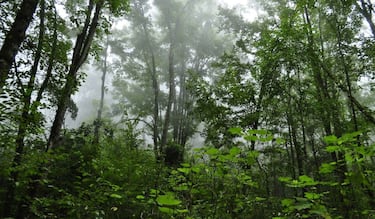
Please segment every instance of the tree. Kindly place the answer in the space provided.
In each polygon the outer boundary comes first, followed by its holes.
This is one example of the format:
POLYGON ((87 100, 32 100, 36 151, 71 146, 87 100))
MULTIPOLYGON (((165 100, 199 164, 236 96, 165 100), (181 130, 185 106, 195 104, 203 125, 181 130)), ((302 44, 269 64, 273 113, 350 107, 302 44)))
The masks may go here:
POLYGON ((24 40, 26 36, 26 31, 33 17, 33 15, 37 7, 39 0, 24 0, 20 6, 20 8, 10 30, 7 33, 2 46, 0 50, 0 93, 4 86, 10 70, 15 58, 21 44, 24 40))
MULTIPOLYGON (((323 136, 332 135, 340 137, 347 133, 373 126, 372 112, 358 101, 355 93, 360 93, 360 79, 364 69, 372 69, 365 63, 371 63, 371 58, 359 55, 367 51, 367 40, 355 37, 361 32, 360 25, 362 19, 350 2, 308 2, 275 1, 262 3, 266 14, 251 24, 244 23, 241 18, 228 11, 223 10, 227 29, 239 37, 231 54, 225 54, 217 66, 224 70, 214 83, 203 81, 195 87, 197 98, 197 110, 207 124, 207 135, 214 145, 221 148, 240 143, 236 141, 238 137, 227 130, 233 126, 245 129, 266 129, 278 133, 286 139, 283 147, 286 164, 291 169, 286 174, 293 178, 309 176, 321 177, 319 167, 322 162, 336 162, 334 174, 336 181, 340 184, 348 180, 347 175, 350 171, 343 152, 326 153, 324 144, 320 143, 323 136), (310 167, 311 162, 316 168, 310 167)), ((259 160, 259 170, 266 182, 274 181, 266 169, 273 166, 274 156, 274 144, 253 143, 253 149, 261 151, 264 155, 270 157, 259 160)), ((343 212, 344 217, 353 217, 356 213, 346 210, 352 208, 349 203, 355 202, 348 193, 341 193, 348 188, 335 187, 327 190, 331 191, 330 200, 339 200, 336 206, 343 212)), ((305 196, 307 187, 299 187, 291 191, 283 190, 298 197, 305 196)), ((358 136, 357 146, 363 144, 358 136)), ((371 192, 366 195, 369 200, 373 196, 371 192)), ((356 192, 365 193, 367 189, 361 189, 356 192)), ((369 206, 370 202, 358 208, 369 206)), ((254 139, 255 135, 247 140, 254 139)))
POLYGON ((105 82, 108 69, 107 67, 108 61, 107 62, 108 57, 109 41, 108 37, 107 35, 106 44, 103 53, 104 59, 103 59, 101 68, 102 72, 102 76, 101 81, 102 79, 101 88, 101 93, 99 106, 97 116, 95 123, 94 138, 93 142, 94 144, 98 144, 99 142, 99 137, 100 129, 102 121, 102 116, 104 105, 105 86, 105 82))
POLYGON ((127 1, 111 1, 107 2, 103 0, 97 1, 90 0, 87 6, 86 15, 82 29, 78 35, 75 44, 72 57, 71 63, 68 72, 66 76, 66 82, 60 96, 58 100, 57 108, 55 118, 52 126, 47 145, 47 150, 55 146, 58 142, 60 135, 61 128, 71 95, 77 88, 78 83, 78 79, 77 74, 79 69, 85 61, 87 59, 94 36, 98 26, 102 10, 106 4, 109 4, 110 9, 115 13, 123 10, 127 10, 127 1))
MULTIPOLYGON (((31 98, 34 87, 35 81, 40 60, 42 55, 43 45, 45 30, 45 4, 44 0, 41 0, 40 19, 40 26, 38 40, 38 44, 36 50, 34 62, 32 67, 30 71, 30 78, 24 93, 23 103, 23 107, 20 121, 19 121, 17 134, 16 141, 16 153, 13 161, 12 168, 17 168, 21 163, 21 158, 24 153, 23 151, 25 146, 24 141, 28 128, 28 124, 32 123, 29 115, 36 112, 30 112, 31 104, 31 98)), ((6 199, 6 203, 4 206, 4 215, 7 216, 10 214, 12 207, 13 202, 15 185, 12 182, 7 189, 6 199)), ((18 173, 16 169, 11 172, 11 180, 16 183, 18 179, 18 173)), ((21 210, 19 210, 20 215, 21 210)))
POLYGON ((132 31, 122 44, 124 48, 117 55, 126 55, 126 59, 122 60, 123 71, 119 71, 114 82, 116 97, 128 110, 130 116, 141 117, 147 128, 151 129, 154 151, 157 156, 163 155, 165 146, 172 142, 184 147, 188 139, 193 133, 195 125, 192 112, 193 99, 188 87, 187 81, 194 71, 202 77, 210 71, 210 62, 225 48, 226 44, 215 32, 215 22, 214 15, 205 8, 210 2, 183 2, 165 1, 155 2, 160 12, 159 16, 155 18, 150 16, 149 6, 143 1, 136 1, 133 6, 133 10, 129 17, 132 31), (208 34, 212 40, 207 39, 208 34))

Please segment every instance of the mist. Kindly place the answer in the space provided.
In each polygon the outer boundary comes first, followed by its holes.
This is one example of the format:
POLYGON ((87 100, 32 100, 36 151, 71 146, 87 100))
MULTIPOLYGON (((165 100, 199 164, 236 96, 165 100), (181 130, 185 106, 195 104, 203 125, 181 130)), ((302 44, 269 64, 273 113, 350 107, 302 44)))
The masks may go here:
MULTIPOLYGON (((120 57, 139 49, 136 44, 127 46, 130 35, 122 34, 127 32, 134 28, 128 18, 124 17, 116 22, 111 31, 111 35, 118 36, 123 35, 124 42, 117 41, 110 46, 110 51, 108 54, 108 65, 110 70, 108 72, 105 85, 104 112, 107 117, 118 120, 118 114, 113 112, 113 107, 117 108, 119 101, 129 102, 126 96, 116 100, 116 88, 113 87, 113 80, 120 80, 128 82, 133 80, 134 75, 129 75, 126 68, 117 67, 125 62, 128 57, 120 57), (115 52, 120 50, 120 54, 115 52)), ((72 98, 78 107, 78 112, 76 118, 72 118, 70 113, 66 115, 65 128, 77 128, 83 123, 92 123, 96 118, 99 106, 100 98, 100 90, 102 74, 100 66, 99 60, 90 60, 89 63, 83 66, 82 71, 86 76, 84 81, 72 98)), ((219 15, 219 7, 229 9, 234 11, 248 20, 254 19, 256 15, 249 13, 250 2, 246 1, 218 1, 220 2, 211 1, 211 3, 205 4, 194 9, 196 16, 200 16, 200 13, 204 13, 209 14, 211 20, 217 19, 219 15)), ((197 147, 203 146, 205 138, 201 135, 204 129, 204 122, 193 127, 198 132, 193 132, 188 140, 190 146, 197 147)), ((234 43, 235 37, 229 33, 225 33, 219 30, 221 25, 218 22, 209 28, 215 28, 212 33, 218 35, 215 37, 223 37, 227 40, 234 43)), ((147 124, 140 122, 136 127, 143 132, 142 139, 148 144, 152 144, 152 135, 147 129, 147 124)), ((160 19, 160 12, 155 5, 150 4, 151 9, 148 15, 151 22, 156 23, 151 25, 157 25, 160 19)), ((125 107, 126 108, 122 110, 127 112, 129 118, 139 118, 138 109, 134 111, 125 107)), ((226 50, 231 50, 231 43, 217 50, 215 56, 219 57, 226 50)), ((168 87, 167 83, 160 83, 161 92, 168 93, 168 87)), ((214 60, 207 60, 205 64, 204 71, 210 71, 210 63, 214 60)), ((208 16, 200 18, 201 24, 197 23, 195 25, 201 25, 207 23, 208 16)), ((188 29, 181 29, 182 33, 192 31, 197 27, 189 26, 188 29)), ((152 119, 148 116, 144 116, 143 121, 151 122, 152 119)), ((127 87, 132 86, 131 83, 122 85, 127 87)), ((180 93, 180 88, 178 85, 175 90, 180 93)), ((160 30, 154 30, 160 34, 160 30)), ((162 109, 161 114, 166 112, 162 109)), ((150 84, 141 86, 152 86, 150 84)), ((140 37, 136 34, 135 37, 140 37)))
POLYGON ((16 0, 0 2, 0 218, 194 218, 271 218, 275 219, 304 218, 373 218, 375 202, 375 110, 375 43, 374 0, 334 1, 252 0, 246 1, 176 0, 16 0))

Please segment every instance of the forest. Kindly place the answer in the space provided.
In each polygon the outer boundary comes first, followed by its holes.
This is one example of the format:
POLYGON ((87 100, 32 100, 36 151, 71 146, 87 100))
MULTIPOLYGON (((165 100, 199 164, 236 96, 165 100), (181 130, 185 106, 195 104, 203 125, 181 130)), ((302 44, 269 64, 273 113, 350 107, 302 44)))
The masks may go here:
POLYGON ((0 0, 0 218, 14 219, 39 218, 112 218, 261 219, 375 219, 375 52, 375 1, 369 0, 245 0, 240 4, 222 0, 0 0))

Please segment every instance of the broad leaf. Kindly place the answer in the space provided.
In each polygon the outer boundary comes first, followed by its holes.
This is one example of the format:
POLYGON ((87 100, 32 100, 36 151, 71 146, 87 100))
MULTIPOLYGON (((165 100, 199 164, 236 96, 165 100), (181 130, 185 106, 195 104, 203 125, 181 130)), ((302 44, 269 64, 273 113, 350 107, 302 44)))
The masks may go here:
POLYGON ((181 202, 180 200, 176 199, 175 198, 173 194, 169 193, 165 195, 162 195, 158 196, 156 200, 159 205, 175 206, 179 205, 181 202))

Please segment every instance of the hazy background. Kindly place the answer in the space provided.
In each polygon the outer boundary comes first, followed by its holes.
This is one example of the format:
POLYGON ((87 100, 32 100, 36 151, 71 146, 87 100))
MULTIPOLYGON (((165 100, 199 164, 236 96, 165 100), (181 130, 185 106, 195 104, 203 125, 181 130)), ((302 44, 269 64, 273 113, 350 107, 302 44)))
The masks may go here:
MULTIPOLYGON (((65 124, 66 128, 75 128, 79 126, 83 122, 92 122, 96 117, 98 107, 99 103, 101 80, 102 73, 93 64, 91 59, 87 64, 83 66, 82 71, 87 74, 86 80, 79 89, 79 91, 72 98, 76 103, 79 110, 78 114, 76 119, 72 119, 69 113, 67 114, 65 124)), ((235 8, 242 16, 248 20, 252 20, 257 12, 255 8, 251 5, 250 1, 246 0, 219 0, 219 2, 222 7, 235 8)), ((107 107, 107 111, 104 112, 108 112, 108 108, 113 102, 111 93, 112 81, 112 75, 110 71, 109 71, 106 78, 106 85, 107 91, 105 95, 105 107, 107 107)), ((125 20, 114 25, 119 27, 124 25, 127 21, 125 20)))

